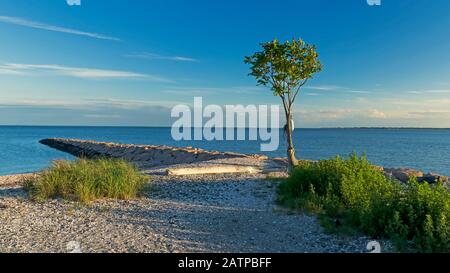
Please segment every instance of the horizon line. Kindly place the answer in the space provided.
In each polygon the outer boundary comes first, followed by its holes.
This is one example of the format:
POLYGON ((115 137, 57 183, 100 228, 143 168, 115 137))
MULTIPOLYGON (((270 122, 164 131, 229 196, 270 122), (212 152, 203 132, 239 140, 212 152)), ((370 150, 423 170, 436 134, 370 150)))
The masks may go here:
MULTIPOLYGON (((136 126, 128 125, 12 125, 0 124, 0 127, 71 127, 75 128, 80 127, 96 128, 94 127, 107 128, 171 128, 171 126, 152 126, 134 125, 136 126)), ((299 127, 294 129, 356 129, 426 129, 445 130, 449 130, 450 127, 412 127, 404 126, 406 127, 396 126, 356 126, 352 127, 351 126, 347 127, 299 127)), ((260 129, 260 127, 218 127, 218 129, 260 129)), ((200 128, 204 127, 185 127, 188 128, 193 129, 200 128)), ((283 127, 279 127, 278 129, 283 129, 283 127)))

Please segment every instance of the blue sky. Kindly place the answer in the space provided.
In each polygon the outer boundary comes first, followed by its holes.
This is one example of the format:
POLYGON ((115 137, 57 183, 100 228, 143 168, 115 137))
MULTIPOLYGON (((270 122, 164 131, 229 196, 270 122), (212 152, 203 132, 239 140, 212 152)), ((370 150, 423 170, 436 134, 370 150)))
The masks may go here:
POLYGON ((446 0, 381 0, 381 6, 369 6, 365 0, 212 1, 208 0, 186 1, 166 1, 81 0, 81 5, 70 5, 64 0, 1 0, 0 8, 0 125, 118 125, 157 126, 170 125, 170 108, 177 103, 191 104, 194 96, 202 96, 206 104, 279 104, 279 99, 263 88, 255 86, 255 80, 247 76, 248 68, 243 62, 243 57, 259 49, 259 43, 276 38, 283 40, 299 37, 317 46, 324 69, 304 89, 296 104, 296 125, 304 127, 402 126, 425 127, 450 127, 450 2, 446 0))

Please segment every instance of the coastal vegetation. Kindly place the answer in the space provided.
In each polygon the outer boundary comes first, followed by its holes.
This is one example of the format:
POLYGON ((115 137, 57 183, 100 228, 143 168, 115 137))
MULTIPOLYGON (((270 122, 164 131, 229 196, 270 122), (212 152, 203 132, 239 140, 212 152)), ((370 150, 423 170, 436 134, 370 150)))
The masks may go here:
POLYGON ((359 157, 354 154, 347 159, 337 157, 333 159, 316 162, 302 162, 293 171, 288 179, 281 183, 279 190, 279 202, 289 207, 305 211, 318 213, 322 224, 328 231, 347 234, 361 232, 376 238, 387 238, 392 240, 400 251, 443 252, 450 252, 450 191, 441 183, 431 185, 427 183, 419 183, 416 178, 411 177, 408 183, 402 183, 386 176, 376 167, 370 164, 365 156, 359 157))
POLYGON ((252 67, 250 75, 256 78, 258 85, 269 86, 275 95, 281 98, 285 114, 286 124, 284 128, 287 141, 287 155, 290 171, 297 163, 292 134, 294 129, 293 114, 293 105, 301 89, 314 74, 322 71, 322 65, 318 59, 318 54, 314 45, 307 44, 301 39, 294 39, 281 44, 277 39, 261 44, 263 50, 255 53, 251 56, 245 57, 244 62, 252 67))
POLYGON ((99 199, 105 198, 118 199, 130 199, 135 198, 149 180, 149 177, 140 173, 134 165, 122 159, 102 158, 100 159, 79 159, 75 161, 54 161, 51 167, 45 170, 37 176, 30 178, 25 181, 25 187, 28 191, 31 198, 38 201, 43 201, 50 198, 60 198, 86 203, 99 199))

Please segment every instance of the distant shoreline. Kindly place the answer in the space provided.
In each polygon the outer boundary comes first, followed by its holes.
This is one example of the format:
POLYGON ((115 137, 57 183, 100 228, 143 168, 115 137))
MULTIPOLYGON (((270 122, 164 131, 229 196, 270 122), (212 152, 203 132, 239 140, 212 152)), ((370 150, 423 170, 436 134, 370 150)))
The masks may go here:
MULTIPOLYGON (((152 128, 159 129, 157 128, 163 129, 172 128, 169 126, 123 126, 93 125, 0 125, 0 128, 10 127, 21 128, 19 127, 28 128, 40 128, 77 128, 152 128)), ((389 130, 450 130, 450 127, 441 127, 443 128, 437 127, 300 127, 295 129, 306 130, 316 130, 321 129, 325 130, 330 129, 360 129, 362 130, 371 129, 378 130, 376 129, 389 130)), ((259 129, 257 128, 249 128, 233 128, 236 129, 259 129)), ((227 129, 226 127, 221 129, 227 129)), ((194 126, 190 129, 195 128, 194 126)))

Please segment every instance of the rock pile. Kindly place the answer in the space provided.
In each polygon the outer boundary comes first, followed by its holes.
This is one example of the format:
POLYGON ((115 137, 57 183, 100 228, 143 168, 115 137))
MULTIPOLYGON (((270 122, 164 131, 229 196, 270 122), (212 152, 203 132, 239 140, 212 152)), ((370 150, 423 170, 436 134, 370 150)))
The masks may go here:
POLYGON ((181 164, 187 164, 220 159, 245 158, 257 160, 267 160, 269 157, 262 155, 248 155, 228 152, 208 151, 201 149, 189 147, 181 148, 162 146, 124 144, 122 144, 84 140, 70 139, 61 139, 54 138, 41 140, 40 143, 61 151, 65 152, 78 157, 93 158, 103 157, 122 158, 135 163, 138 167, 145 168, 159 166, 167 166, 181 164))
POLYGON ((409 181, 410 177, 416 177, 419 183, 420 182, 426 182, 432 184, 438 183, 439 182, 443 182, 443 183, 448 185, 450 182, 448 177, 442 175, 431 173, 424 174, 423 172, 417 170, 405 168, 383 168, 383 170, 386 176, 390 178, 393 178, 405 183, 409 181))

